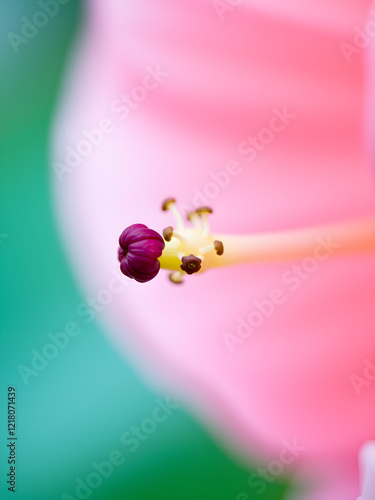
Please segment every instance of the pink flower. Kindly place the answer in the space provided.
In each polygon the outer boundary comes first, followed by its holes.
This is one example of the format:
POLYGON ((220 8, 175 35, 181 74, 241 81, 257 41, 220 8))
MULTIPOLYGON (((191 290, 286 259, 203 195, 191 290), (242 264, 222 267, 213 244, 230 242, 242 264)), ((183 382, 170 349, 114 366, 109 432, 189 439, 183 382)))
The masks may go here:
POLYGON ((130 349, 150 381, 159 376, 161 385, 184 399, 198 415, 210 422, 211 431, 245 457, 256 452, 268 463, 282 454, 285 441, 298 443, 300 452, 292 464, 305 477, 305 469, 318 483, 309 493, 314 500, 350 500, 359 494, 355 458, 362 442, 374 438, 375 384, 369 377, 375 360, 375 257, 368 243, 368 230, 355 223, 375 215, 374 183, 365 140, 373 131, 365 132, 367 99, 370 95, 364 62, 370 51, 359 39, 370 33, 375 20, 368 1, 249 0, 227 9, 218 10, 218 2, 206 0, 142 0, 136 3, 91 1, 88 20, 71 68, 54 135, 53 178, 60 220, 68 249, 85 293, 94 295, 107 286, 116 267, 117 238, 123 229, 139 220, 159 233, 174 221, 158 207, 166 195, 176 196, 183 213, 207 204, 215 208, 210 220, 212 234, 268 234, 271 243, 266 261, 224 267, 188 276, 183 285, 175 288, 160 272, 156 279, 144 285, 124 279, 124 292, 114 293, 101 318, 127 353, 130 349), (302 240, 304 250, 291 257, 291 248, 302 240))

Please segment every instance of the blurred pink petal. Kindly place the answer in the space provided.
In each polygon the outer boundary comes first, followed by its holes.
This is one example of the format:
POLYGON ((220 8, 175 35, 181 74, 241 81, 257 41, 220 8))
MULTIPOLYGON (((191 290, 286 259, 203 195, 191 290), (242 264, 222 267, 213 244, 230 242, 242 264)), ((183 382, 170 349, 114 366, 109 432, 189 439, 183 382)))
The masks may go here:
POLYGON ((306 467, 306 470, 299 470, 299 476, 297 476, 298 481, 286 496, 285 500, 313 500, 339 500, 344 499, 356 500, 358 495, 358 483, 353 480, 353 464, 339 464, 331 463, 330 466, 323 469, 319 467, 311 470, 311 463, 310 468, 306 467))
POLYGON ((375 497, 375 441, 367 441, 362 447, 360 451, 359 457, 360 475, 361 476, 362 494, 359 500, 373 500, 375 497))
MULTIPOLYGON (((135 3, 90 1, 87 24, 71 69, 54 134, 53 163, 77 162, 71 172, 53 177, 59 217, 68 249, 86 295, 95 296, 112 282, 114 272, 120 277, 116 257, 118 235, 128 225, 140 222, 159 232, 173 221, 159 209, 161 200, 172 195, 187 208, 198 204, 203 193, 215 210, 210 222, 214 232, 248 233, 283 230, 375 214, 374 185, 364 140, 365 82, 363 61, 368 48, 353 54, 349 63, 340 44, 353 44, 354 26, 365 27, 370 4, 369 0, 245 1, 220 17, 209 0, 142 0, 135 3), (269 142, 254 156, 244 142, 259 135, 269 142), (217 175, 235 160, 242 170, 236 175, 217 175), (271 136, 262 130, 272 122, 280 129, 271 136), (123 103, 129 93, 132 97, 129 105, 123 103), (98 145, 83 144, 89 138, 98 145), (80 150, 84 159, 71 152, 80 150)), ((149 284, 127 283, 124 293, 115 293, 101 316, 121 346, 139 356, 149 381, 162 374, 164 386, 185 398, 199 415, 209 418, 215 433, 245 456, 257 451, 270 458, 278 455, 284 440, 296 440, 306 448, 296 461, 301 467, 314 462, 324 468, 335 462, 352 471, 351 481, 357 489, 355 459, 360 443, 374 437, 375 383, 357 393, 350 377, 363 375, 365 358, 375 363, 374 327, 375 323, 375 259, 372 254, 329 259, 307 278, 300 278, 296 292, 282 277, 291 269, 291 263, 260 264, 214 270, 190 278, 178 289, 169 283, 163 271, 149 284), (223 333, 235 333, 240 320, 254 310, 254 302, 268 299, 274 289, 280 289, 287 299, 231 355, 223 339, 223 333)), ((344 500, 354 498, 349 493, 336 497, 344 500)))

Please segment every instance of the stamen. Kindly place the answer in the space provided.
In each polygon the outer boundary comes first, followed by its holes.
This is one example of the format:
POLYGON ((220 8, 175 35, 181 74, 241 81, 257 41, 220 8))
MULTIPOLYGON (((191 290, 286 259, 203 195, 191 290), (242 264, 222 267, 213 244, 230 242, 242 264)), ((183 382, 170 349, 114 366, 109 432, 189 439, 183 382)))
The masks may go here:
POLYGON ((204 236, 209 234, 209 225, 207 213, 202 213, 201 216, 202 217, 203 229, 202 233, 204 236))
POLYGON ((209 207, 204 206, 204 207, 197 208, 196 211, 201 216, 203 229, 202 233, 204 237, 210 233, 208 218, 207 213, 212 213, 212 209, 209 207))
POLYGON ((201 230, 202 230, 201 218, 199 212, 198 214, 195 210, 193 211, 192 211, 187 214, 187 220, 191 221, 196 229, 201 230))
POLYGON ((173 198, 168 198, 163 202, 162 206, 162 210, 165 211, 170 210, 173 215, 175 218, 177 225, 177 229, 179 230, 183 230, 184 228, 184 224, 183 219, 180 213, 176 207, 175 208, 175 204, 176 200, 173 198))
POLYGON ((186 244, 187 242, 185 238, 178 233, 177 232, 173 232, 172 238, 173 237, 180 241, 181 243, 186 244))
POLYGON ((199 253, 202 255, 206 255, 206 254, 215 250, 215 248, 213 244, 199 249, 199 253))
POLYGON ((213 244, 214 245, 209 245, 205 247, 199 249, 199 253, 203 255, 207 255, 208 253, 213 252, 215 251, 216 255, 223 255, 224 251, 224 246, 222 241, 216 240, 215 240, 213 244))
POLYGON ((185 238, 178 233, 174 231, 172 226, 167 226, 163 231, 163 237, 166 242, 170 242, 172 238, 172 237, 177 239, 178 240, 183 244, 185 244, 187 243, 185 238))
POLYGON ((204 255, 212 251, 215 251, 217 255, 221 256, 224 252, 224 247, 222 242, 218 240, 215 240, 212 245, 207 246, 200 249, 199 250, 200 253, 204 255))
POLYGON ((183 273, 180 271, 177 271, 170 273, 169 276, 170 281, 174 283, 175 284, 179 284, 183 283, 183 273))

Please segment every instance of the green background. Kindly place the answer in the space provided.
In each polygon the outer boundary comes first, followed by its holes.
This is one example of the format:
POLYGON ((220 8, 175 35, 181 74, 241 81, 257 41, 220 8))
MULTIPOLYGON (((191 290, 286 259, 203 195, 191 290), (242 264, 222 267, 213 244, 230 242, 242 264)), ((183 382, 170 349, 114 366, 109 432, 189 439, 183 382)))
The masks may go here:
POLYGON ((50 187, 48 158, 50 129, 67 55, 82 18, 82 3, 75 0, 59 7, 59 12, 26 43, 20 45, 18 54, 12 47, 8 35, 11 31, 20 35, 23 16, 31 20, 40 7, 34 0, 2 0, 1 5, 1 195, 0 246, 1 268, 1 382, 0 391, 1 411, 0 431, 1 439, 1 498, 18 498, 24 500, 60 500, 65 492, 75 498, 76 478, 84 480, 93 470, 92 461, 103 462, 113 450, 120 450, 125 460, 90 496, 93 500, 108 499, 218 500, 281 499, 286 487, 276 480, 261 494, 246 484, 251 471, 237 463, 215 444, 200 424, 184 409, 175 410, 132 454, 119 440, 123 433, 152 415, 157 397, 165 398, 165 394, 154 394, 138 377, 127 363, 107 340, 97 323, 85 324, 81 331, 44 369, 29 377, 27 386, 19 374, 18 365, 31 366, 32 350, 40 351, 49 340, 48 334, 63 331, 67 322, 75 321, 82 326, 74 310, 82 300, 63 250, 54 218, 50 187), (6 410, 7 390, 9 384, 17 388, 17 482, 15 494, 7 491, 6 476, 8 471, 6 442, 7 420, 6 410))

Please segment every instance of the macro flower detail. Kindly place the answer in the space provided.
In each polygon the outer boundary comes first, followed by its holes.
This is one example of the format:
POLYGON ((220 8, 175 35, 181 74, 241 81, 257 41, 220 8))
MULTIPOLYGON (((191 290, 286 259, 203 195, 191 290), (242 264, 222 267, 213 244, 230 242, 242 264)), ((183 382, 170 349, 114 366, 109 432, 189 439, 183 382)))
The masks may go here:
MULTIPOLYGON (((187 281, 176 293, 164 275, 149 287, 134 287, 110 303, 101 316, 109 334, 122 348, 132 342, 141 364, 146 359, 144 375, 154 383, 154 374, 162 374, 160 386, 187 402, 187 406, 211 428, 218 428, 217 438, 244 457, 278 457, 283 439, 294 436, 306 449, 301 463, 290 464, 307 490, 298 494, 298 500, 354 500, 360 492, 355 461, 359 446, 374 435, 375 384, 363 387, 360 397, 351 385, 350 374, 362 375, 364 357, 374 360, 375 290, 375 224, 368 219, 375 215, 373 172, 365 145, 371 146, 374 129, 372 46, 353 52, 350 65, 340 50, 341 40, 353 47, 353 26, 365 29, 372 4, 367 0, 323 2, 313 0, 282 2, 243 1, 220 22, 212 13, 212 1, 173 2, 141 0, 135 6, 130 2, 89 2, 90 16, 82 53, 75 68, 58 123, 55 154, 65 157, 67 144, 77 144, 89 123, 95 123, 108 113, 108 103, 139 84, 150 61, 160 62, 160 68, 171 73, 154 92, 134 109, 124 109, 134 120, 113 114, 114 130, 88 157, 89 168, 79 168, 62 182, 55 181, 59 211, 71 256, 88 293, 108 282, 108 268, 114 253, 113 242, 123 228, 133 223, 132 213, 162 234, 163 227, 174 226, 159 260, 161 267, 187 281), (203 242, 203 230, 195 233, 192 219, 181 229, 169 219, 173 202, 164 214, 155 209, 165 194, 175 193, 187 213, 196 207, 213 205, 215 226, 204 245, 209 246, 216 240, 223 242, 224 254, 206 253, 200 271, 189 277, 182 269, 178 253, 196 255, 203 242), (237 342, 234 352, 224 348, 228 335, 237 342), (203 54, 196 40, 209 41, 203 54), (84 236, 85 244, 96 248, 88 254, 81 244, 84 236), (195 246, 190 234, 200 236, 195 246), (200 407, 207 402, 204 418, 200 407)), ((193 210, 191 217, 202 224, 202 217, 193 210)))
POLYGON ((133 224, 125 229, 120 236, 119 240, 118 259, 120 263, 121 272, 128 277, 134 279, 139 282, 147 282, 153 279, 158 273, 160 269, 160 263, 158 260, 164 248, 165 244, 162 237, 155 231, 142 224, 133 224))

